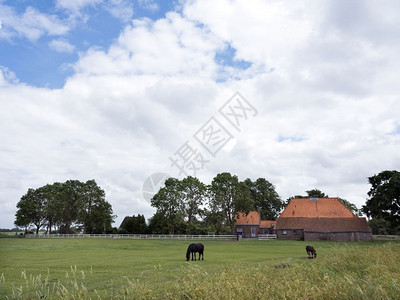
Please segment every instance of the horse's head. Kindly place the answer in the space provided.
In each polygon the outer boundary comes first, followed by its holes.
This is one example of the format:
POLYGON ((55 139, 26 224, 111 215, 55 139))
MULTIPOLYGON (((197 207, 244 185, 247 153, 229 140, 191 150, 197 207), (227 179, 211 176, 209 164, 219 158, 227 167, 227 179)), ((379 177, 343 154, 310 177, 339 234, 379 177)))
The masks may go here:
POLYGON ((191 246, 190 244, 187 250, 186 257, 187 261, 191 260, 190 259, 191 246))

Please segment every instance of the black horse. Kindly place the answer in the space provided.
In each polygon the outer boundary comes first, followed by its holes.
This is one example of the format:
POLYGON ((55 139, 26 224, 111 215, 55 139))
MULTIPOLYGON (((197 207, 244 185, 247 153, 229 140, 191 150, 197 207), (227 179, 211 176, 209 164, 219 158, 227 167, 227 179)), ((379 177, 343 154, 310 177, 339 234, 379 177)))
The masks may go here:
POLYGON ((202 260, 204 260, 204 253, 203 255, 204 249, 204 245, 200 243, 193 243, 188 246, 186 257, 188 262, 190 258, 190 252, 192 255, 192 261, 195 260, 196 262, 196 252, 200 253, 199 254, 199 261, 201 256, 202 256, 202 260), (194 260, 193 258, 194 255, 194 260))
POLYGON ((308 255, 309 258, 316 258, 317 256, 317 254, 315 248, 311 246, 306 246, 306 251, 308 255))

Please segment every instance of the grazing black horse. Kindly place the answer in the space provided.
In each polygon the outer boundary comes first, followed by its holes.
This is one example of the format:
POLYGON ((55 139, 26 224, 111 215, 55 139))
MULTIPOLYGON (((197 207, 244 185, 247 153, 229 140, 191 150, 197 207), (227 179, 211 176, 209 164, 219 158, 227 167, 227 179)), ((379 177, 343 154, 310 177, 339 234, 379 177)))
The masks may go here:
POLYGON ((192 261, 195 260, 196 262, 196 252, 200 253, 199 254, 199 261, 201 256, 202 256, 202 260, 204 260, 204 256, 203 251, 204 253, 204 245, 200 243, 193 243, 191 244, 190 244, 187 250, 186 257, 188 262, 190 258, 190 252, 192 255, 192 261), (194 260, 193 258, 194 255, 194 260))
POLYGON ((316 258, 317 256, 317 254, 315 248, 311 246, 306 246, 306 251, 310 259, 311 258, 316 258))

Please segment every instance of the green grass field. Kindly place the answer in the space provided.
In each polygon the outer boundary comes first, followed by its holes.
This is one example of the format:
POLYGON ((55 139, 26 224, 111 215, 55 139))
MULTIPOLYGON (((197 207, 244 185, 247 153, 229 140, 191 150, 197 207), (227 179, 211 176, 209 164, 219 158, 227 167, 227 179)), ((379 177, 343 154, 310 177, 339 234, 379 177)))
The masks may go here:
POLYGON ((390 242, 350 243, 328 242, 311 242, 319 254, 316 260, 307 259, 305 247, 310 242, 272 240, 266 241, 201 241, 205 246, 204 261, 186 262, 185 255, 187 247, 191 241, 183 240, 82 239, 20 239, 2 238, 0 242, 0 299, 60 299, 91 299, 101 298, 130 299, 158 299, 162 298, 183 299, 281 299, 369 299, 399 299, 400 291, 400 243, 390 242))

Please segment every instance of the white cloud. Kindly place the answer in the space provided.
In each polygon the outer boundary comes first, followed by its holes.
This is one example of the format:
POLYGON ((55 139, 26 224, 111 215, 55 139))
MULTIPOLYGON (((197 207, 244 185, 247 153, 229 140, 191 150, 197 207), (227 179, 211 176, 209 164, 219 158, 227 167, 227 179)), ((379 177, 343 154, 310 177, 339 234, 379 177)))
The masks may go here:
POLYGON ((14 72, 11 71, 6 67, 0 65, 0 86, 11 83, 11 84, 15 84, 19 82, 19 81, 14 72))
POLYGON ((203 31, 192 22, 186 20, 176 13, 169 13, 166 18, 154 22, 148 19, 135 20, 132 26, 128 26, 120 36, 117 43, 110 47, 107 53, 101 50, 93 49, 83 56, 77 65, 77 71, 85 73, 98 74, 108 73, 119 74, 131 74, 176 75, 187 75, 192 74, 210 76, 216 71, 216 66, 214 61, 215 51, 223 46, 222 42, 213 35, 203 31))
POLYGON ((138 4, 145 9, 149 10, 150 11, 154 11, 152 12, 159 10, 159 5, 153 0, 138 0, 138 4))
POLYGON ((57 7, 71 11, 77 13, 84 8, 88 6, 92 6, 93 7, 103 2, 105 0, 76 0, 72 1, 68 0, 56 0, 56 3, 57 7))
POLYGON ((77 0, 73 1, 67 0, 57 0, 56 5, 58 8, 67 11, 74 22, 78 19, 83 20, 85 23, 90 17, 87 10, 89 8, 103 8, 107 11, 114 17, 124 22, 129 22, 133 14, 133 2, 128 0, 77 0))
POLYGON ((126 0, 109 0, 109 1, 105 3, 105 7, 110 13, 110 14, 116 18, 126 22, 130 21, 133 15, 133 5, 132 1, 126 0))
POLYGON ((7 189, 1 189, 0 198, 3 226, 10 226, 17 201, 28 188, 74 178, 82 180, 95 179, 104 188, 116 214, 120 216, 142 213, 149 217, 154 211, 141 195, 142 183, 151 173, 164 172, 176 177, 179 171, 171 165, 169 159, 185 141, 191 141, 200 152, 202 147, 193 140, 193 135, 212 115, 219 116, 218 109, 238 90, 258 111, 258 116, 243 123, 240 133, 224 122, 236 139, 228 149, 219 152, 198 175, 204 182, 209 182, 216 173, 228 171, 238 175, 240 179, 264 177, 275 185, 283 199, 316 187, 332 196, 340 196, 359 206, 364 205, 369 187, 366 178, 386 169, 400 169, 400 136, 398 130, 400 105, 399 96, 399 27, 386 28, 386 24, 396 24, 396 12, 391 12, 389 21, 384 21, 384 14, 396 9, 384 9, 376 2, 368 2, 367 13, 358 9, 357 20, 336 21, 344 13, 333 10, 334 2, 312 2, 220 1, 201 0, 184 3, 183 14, 169 13, 161 20, 135 19, 132 26, 127 26, 109 49, 92 48, 81 55, 75 66, 75 72, 60 90, 37 89, 5 80, 4 69, 1 77, 0 112, 1 140, 0 177, 5 179, 7 189), (244 71, 227 66, 224 71, 237 78, 226 76, 224 82, 217 82, 221 68, 214 59, 228 44, 236 50, 236 58, 251 62, 252 66, 244 71))
POLYGON ((67 41, 68 40, 62 39, 55 39, 51 41, 50 40, 49 47, 51 48, 55 50, 55 51, 69 53, 73 53, 75 49, 76 48, 67 41))
POLYGON ((4 26, 3 30, 1 31, 0 36, 7 38, 18 36, 26 38, 32 41, 35 41, 44 35, 63 35, 69 31, 69 27, 55 15, 50 15, 42 13, 34 8, 28 6, 23 14, 19 14, 10 7, 5 5, 0 4, 0 17, 4 26))

